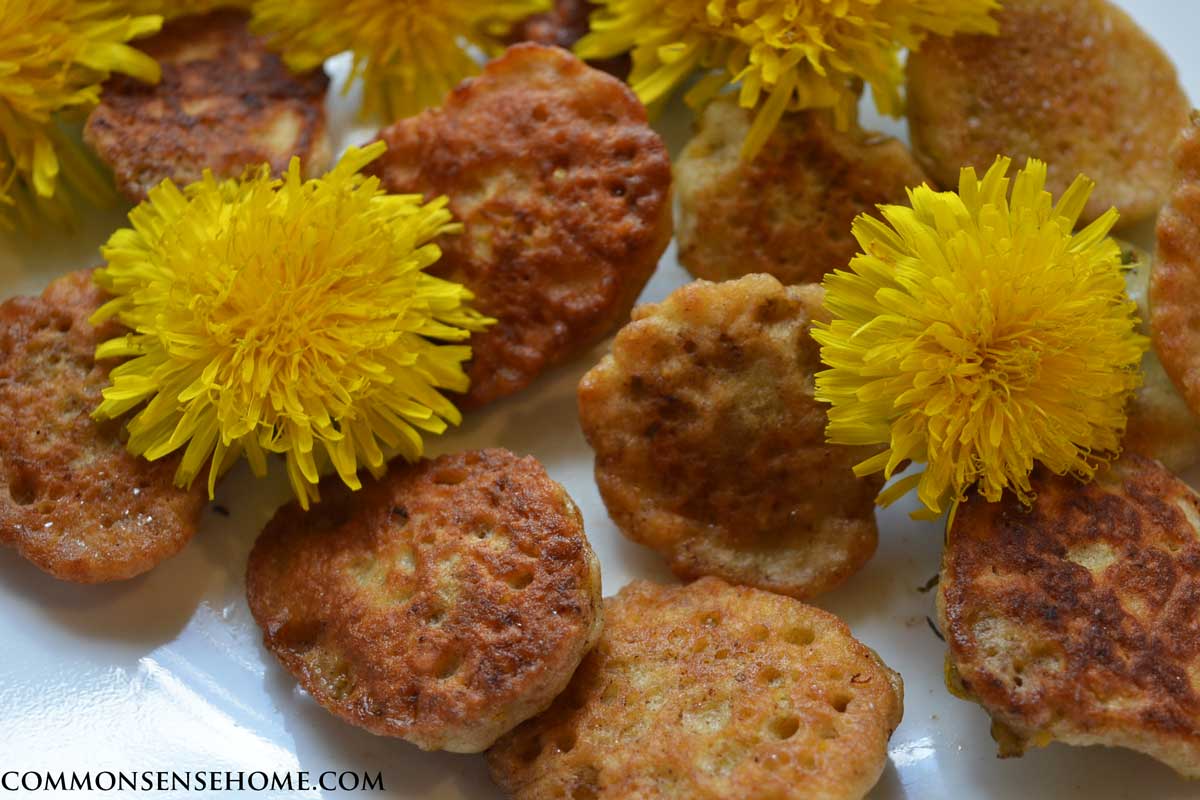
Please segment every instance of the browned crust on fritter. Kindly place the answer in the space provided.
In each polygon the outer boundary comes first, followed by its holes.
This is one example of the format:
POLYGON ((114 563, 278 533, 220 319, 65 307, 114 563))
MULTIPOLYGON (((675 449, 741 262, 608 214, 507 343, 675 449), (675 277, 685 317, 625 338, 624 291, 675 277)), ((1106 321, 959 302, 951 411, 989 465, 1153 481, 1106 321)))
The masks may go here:
POLYGON ((167 24, 161 33, 136 45, 161 63, 164 76, 157 86, 119 75, 105 83, 100 103, 90 116, 85 129, 85 139, 114 170, 118 188, 133 201, 144 200, 148 191, 167 177, 180 186, 199 180, 207 167, 218 177, 239 177, 246 168, 268 163, 275 174, 285 171, 292 156, 300 156, 305 175, 319 175, 327 168, 331 154, 327 136, 324 100, 329 80, 320 69, 299 76, 289 71, 282 60, 247 30, 247 13, 235 10, 222 10, 199 16, 182 17, 167 24))
POLYGON ((600 632, 601 614, 599 566, 585 536, 580 515, 567 494, 532 457, 519 458, 505 450, 486 450, 445 456, 411 466, 394 464, 386 477, 355 494, 333 479, 322 484, 323 501, 306 514, 295 502, 281 509, 261 534, 250 556, 246 589, 251 611, 263 630, 265 644, 317 702, 342 719, 378 734, 402 737, 424 748, 474 752, 484 749, 503 732, 545 708, 563 687, 600 632))
POLYGON ((813 317, 824 317, 819 286, 784 287, 771 276, 755 275, 720 284, 699 281, 678 289, 661 304, 639 307, 615 339, 612 353, 582 379, 578 392, 581 426, 596 455, 596 480, 611 517, 627 536, 662 553, 681 578, 709 575, 802 598, 830 590, 858 570, 874 552, 877 539, 873 500, 883 483, 877 478, 856 479, 851 467, 870 452, 825 443, 826 409, 814 397, 814 374, 820 367, 819 347, 810 336, 813 317))
POLYGON ((143 573, 181 550, 196 532, 204 502, 200 488, 186 493, 172 485, 178 458, 149 462, 128 453, 121 441, 121 422, 98 424, 88 415, 99 404, 112 362, 96 362, 92 356, 98 343, 122 331, 114 322, 97 329, 87 319, 104 300, 101 291, 92 284, 90 269, 69 274, 49 285, 41 297, 15 297, 0 304, 0 539, 40 568, 60 579, 84 583, 122 580, 143 573))
POLYGON ((1154 345, 1164 368, 1192 410, 1200 414, 1200 274, 1200 112, 1195 112, 1173 149, 1176 170, 1175 187, 1169 202, 1162 211, 1157 221, 1157 251, 1150 279, 1149 299, 1151 331, 1154 345))
POLYGON ((769 273, 787 285, 819 281, 831 270, 845 268, 860 248, 850 231, 857 215, 875 212, 878 205, 907 202, 906 188, 919 186, 927 179, 902 142, 855 127, 839 132, 828 113, 810 112, 787 115, 754 161, 743 160, 740 149, 751 124, 751 113, 739 107, 735 96, 729 96, 712 103, 703 115, 697 135, 686 146, 674 169, 681 213, 678 235, 680 262, 696 277, 719 282, 753 273, 769 273))
POLYGON ((1015 736, 1001 755, 1018 755, 1026 744, 1056 739, 1071 743, 1125 746, 1153 755, 1186 775, 1200 775, 1200 498, 1155 461, 1129 454, 1090 484, 1044 474, 1034 476, 1035 504, 1027 511, 1011 495, 993 505, 974 495, 958 509, 944 556, 938 603, 951 661, 967 692, 1015 736))
POLYGON ((487 65, 480 77, 464 82, 448 96, 444 106, 399 122, 380 133, 389 151, 367 169, 380 175, 390 192, 448 195, 454 216, 465 224, 465 233, 440 239, 444 255, 432 272, 467 285, 476 295, 475 306, 499 323, 472 337, 471 388, 462 403, 473 408, 522 389, 547 368, 587 349, 624 320, 671 238, 670 163, 664 142, 648 125, 645 110, 625 84, 588 66, 561 49, 522 43, 487 65))
POLYGON ((564 797, 609 800, 665 798, 787 800, 856 800, 871 790, 886 763, 888 738, 902 718, 903 683, 871 650, 854 639, 845 624, 831 614, 788 598, 707 578, 684 587, 663 587, 639 580, 605 603, 606 628, 597 647, 587 656, 570 685, 547 712, 504 736, 488 754, 492 777, 517 800, 547 800, 564 797))
POLYGON ((1170 59, 1126 13, 1104 0, 1006 0, 997 16, 1001 36, 932 37, 908 60, 908 114, 914 151, 932 178, 944 187, 956 186, 962 165, 986 169, 998 155, 1010 156, 1020 163, 1032 156, 1048 162, 1048 189, 1057 195, 1063 191, 1080 172, 1098 183, 1083 216, 1090 221, 1114 205, 1121 212, 1123 226, 1154 215, 1169 190, 1171 170, 1168 152, 1173 137, 1186 120, 1189 104, 1170 59))
MULTIPOLYGON (((588 0, 556 0, 551 11, 528 17, 515 27, 508 38, 510 44, 528 41, 545 45, 556 46, 569 50, 590 30, 590 15, 598 6, 588 0)), ((625 79, 632 67, 628 54, 611 58, 589 61, 591 66, 609 73, 620 79, 625 79)))

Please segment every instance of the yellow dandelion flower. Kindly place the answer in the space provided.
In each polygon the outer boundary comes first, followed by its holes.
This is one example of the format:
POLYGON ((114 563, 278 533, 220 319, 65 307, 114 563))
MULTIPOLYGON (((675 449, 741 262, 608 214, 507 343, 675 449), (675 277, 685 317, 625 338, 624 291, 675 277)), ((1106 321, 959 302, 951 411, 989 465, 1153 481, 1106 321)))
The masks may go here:
POLYGON ((85 0, 0 0, 0 225, 11 227, 15 219, 28 226, 39 212, 64 222, 72 206, 71 194, 79 194, 88 200, 100 201, 112 196, 111 187, 101 171, 85 156, 79 143, 60 123, 85 112, 98 102, 101 83, 114 71, 155 83, 161 75, 154 60, 125 43, 135 38, 157 32, 163 20, 156 16, 122 16, 116 3, 85 0))
POLYGON ((880 112, 894 116, 903 110, 899 90, 903 75, 898 55, 901 48, 917 49, 928 34, 951 35, 961 32, 995 34, 998 26, 989 14, 999 8, 999 0, 598 0, 602 7, 593 13, 590 33, 575 46, 579 56, 589 59, 607 58, 632 50, 633 68, 628 81, 646 105, 658 104, 697 69, 708 72, 685 97, 694 108, 706 104, 727 84, 740 84, 739 105, 758 111, 742 151, 746 159, 758 154, 785 111, 812 108, 833 109, 842 128, 847 127, 857 104, 860 81, 870 85, 880 112))
POLYGON ((1139 334, 1136 307, 1126 294, 1120 246, 1107 235, 1119 216, 1114 208, 1077 234, 1072 231, 1095 184, 1080 175, 1055 206, 1045 188, 1046 165, 1033 159, 1017 174, 1008 197, 1010 159, 999 158, 980 181, 973 169, 963 169, 958 193, 934 191, 925 185, 909 191, 911 206, 880 206, 883 221, 864 215, 855 220, 853 232, 863 251, 846 270, 830 274, 824 283, 831 321, 813 331, 828 369, 817 376, 817 398, 830 404, 827 434, 832 443, 887 446, 887 450, 855 467, 860 476, 881 471, 889 478, 904 461, 925 465, 923 471, 898 482, 879 497, 887 505, 916 486, 926 516, 936 516, 973 486, 993 502, 1007 489, 1031 502, 1029 474, 1037 461, 1056 473, 1090 479, 1101 462, 1117 452, 1125 424, 1125 402, 1140 383, 1139 363, 1148 341, 1139 334))
POLYGON ((365 88, 363 114, 391 121, 440 104, 448 92, 463 79, 480 71, 471 47, 492 55, 502 49, 499 39, 517 21, 550 8, 550 0, 359 0, 349 3, 338 0, 254 0, 254 28, 280 50, 289 66, 298 71, 313 69, 332 56, 347 50, 353 52, 352 78, 362 78, 365 88))
POLYGON ((254 0, 119 0, 120 4, 129 14, 158 14, 167 19, 174 19, 181 16, 203 14, 222 8, 233 8, 248 9, 254 0))
POLYGON ((100 344, 96 358, 130 358, 113 370, 94 417, 111 420, 141 407, 128 423, 128 450, 152 460, 184 448, 176 482, 188 486, 207 465, 210 495, 217 478, 244 453, 257 475, 266 472, 266 453, 284 454, 292 487, 303 506, 318 498, 316 487, 321 469, 330 463, 346 484, 357 490, 360 465, 380 475, 390 452, 414 459, 423 453, 422 432, 440 434, 461 415, 439 390, 465 391, 469 383, 461 365, 470 358, 470 346, 454 345, 490 322, 467 306, 473 295, 462 286, 423 272, 441 257, 433 238, 457 231, 444 197, 424 205, 420 196, 389 196, 358 170, 385 151, 380 142, 361 150, 352 149, 325 178, 303 181, 298 158, 281 180, 272 179, 266 166, 251 178, 219 182, 210 174, 182 191, 166 180, 130 216, 132 227, 115 232, 102 252, 108 264, 96 273, 96 282, 115 296, 92 317, 96 322, 115 317, 134 332, 100 344))

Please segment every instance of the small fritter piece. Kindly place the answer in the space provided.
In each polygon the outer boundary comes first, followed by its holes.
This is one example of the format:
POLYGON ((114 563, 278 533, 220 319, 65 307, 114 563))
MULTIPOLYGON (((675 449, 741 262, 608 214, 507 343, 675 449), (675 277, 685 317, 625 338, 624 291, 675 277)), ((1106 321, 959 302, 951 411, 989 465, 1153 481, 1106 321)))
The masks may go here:
POLYGON ((1097 183, 1080 222, 1089 222, 1114 206, 1121 212, 1121 227, 1154 215, 1171 187, 1168 148, 1191 108, 1170 59, 1126 13, 1105 0, 1005 0, 995 15, 1000 27, 1000 36, 972 35, 930 38, 908 60, 908 115, 914 153, 932 178, 943 187, 956 186, 962 166, 973 166, 982 173, 1000 154, 1022 162, 1031 156, 1048 162, 1047 190, 1059 197, 1080 172, 1097 183))
MULTIPOLYGON (((1156 351, 1152 346, 1145 354, 1141 365, 1143 382, 1130 401, 1126 432, 1122 445, 1124 451, 1137 453, 1160 461, 1172 472, 1178 473, 1200 462, 1200 417, 1191 410, 1166 372, 1156 351)), ((1152 258, 1141 249, 1127 244, 1124 248, 1129 271, 1125 274, 1129 296, 1138 306, 1139 316, 1142 321, 1141 332, 1149 336, 1148 286, 1152 269, 1152 258)))
POLYGON ((488 752, 492 777, 516 799, 589 798, 596 800, 725 800, 730 797, 763 800, 858 800, 876 783, 886 763, 888 739, 903 717, 902 681, 834 615, 785 597, 708 578, 683 587, 665 587, 642 581, 633 582, 605 604, 606 627, 597 647, 585 659, 570 685, 546 713, 515 729, 488 752))
POLYGON ((844 269, 860 248, 851 233, 852 221, 862 213, 875 213, 878 204, 907 203, 907 188, 921 185, 927 179, 902 142, 858 129, 840 132, 827 112, 805 112, 786 115, 761 152, 752 162, 741 158, 741 148, 752 121, 752 113, 739 107, 735 96, 727 96, 712 103, 703 114, 697 134, 685 148, 675 167, 681 214, 678 235, 680 261, 694 276, 713 281, 727 280, 753 273, 769 273, 787 285, 820 281, 830 270, 844 269))
POLYGON ((1155 461, 1128 454, 1085 486, 1073 478, 1034 473, 1035 505, 1027 510, 1010 494, 996 504, 975 495, 959 507, 948 535, 939 588, 939 612, 949 648, 946 674, 953 689, 980 703, 992 717, 1001 756, 1020 756, 1026 748, 1057 740, 1068 744, 1122 746, 1150 754, 1188 777, 1200 777, 1200 522, 1200 497, 1155 461))
POLYGON ((471 387, 461 404, 474 408, 522 389, 547 368, 586 350, 624 321, 672 236, 669 157, 662 139, 648 125, 645 110, 627 86, 559 49, 522 43, 488 64, 480 77, 464 82, 448 96, 444 106, 399 122, 380 133, 389 150, 365 171, 379 173, 390 192, 449 196, 453 216, 465 224, 465 233, 440 238, 443 256, 430 272, 466 285, 476 296, 475 307, 499 323, 472 337, 471 387))
POLYGON ((482 751, 505 731, 546 708, 567 683, 585 653, 594 645, 602 625, 599 565, 584 534, 581 516, 563 488, 549 478, 539 462, 498 449, 445 456, 413 465, 394 464, 387 476, 354 493, 336 478, 322 483, 323 501, 306 513, 294 502, 278 511, 256 543, 249 560, 247 590, 250 609, 264 632, 264 643, 322 707, 344 720, 377 734, 401 737, 427 750, 482 751))
MULTIPOLYGON (((527 41, 564 48, 570 50, 590 29, 590 15, 598 6, 588 0, 556 0, 551 11, 528 17, 515 27, 507 39, 510 44, 527 41)), ((611 58, 588 62, 591 66, 609 73, 620 79, 626 79, 632 65, 628 54, 611 58)))
POLYGON ((105 83, 99 105, 92 111, 83 133, 86 141, 114 171, 118 188, 134 203, 145 199, 149 190, 167 178, 182 186, 199 180, 207 167, 219 178, 239 177, 246 168, 268 163, 275 174, 284 172, 292 156, 300 156, 305 175, 321 175, 331 159, 324 102, 329 79, 319 70, 296 76, 247 29, 248 15, 238 10, 221 10, 201 16, 185 16, 168 23, 160 34, 135 44, 162 64, 162 81, 153 86, 119 75, 105 83))
POLYGON ((872 454, 869 450, 825 443, 826 407, 814 399, 814 373, 821 368, 819 347, 809 335, 814 318, 826 319, 819 286, 784 287, 771 276, 754 275, 719 284, 701 281, 679 288, 661 304, 639 307, 615 339, 612 352, 582 379, 578 392, 581 426, 595 453, 596 480, 611 517, 627 536, 662 553, 682 579, 710 575, 804 599, 833 588, 861 568, 874 552, 878 538, 872 502, 883 485, 878 476, 858 480, 851 467, 872 454))
POLYGON ((172 485, 178 456, 150 462, 129 454, 122 443, 123 422, 95 423, 89 413, 98 406, 113 363, 93 360, 97 343, 120 334, 122 328, 114 322, 95 328, 87 319, 103 303, 104 295, 92 282, 90 269, 69 274, 49 285, 41 297, 15 297, 0 304, 0 542, 11 546, 35 565, 59 579, 85 584, 125 579, 141 574, 180 551, 196 532, 204 504, 202 486, 187 492, 172 485))
POLYGON ((1200 112, 1195 112, 1173 150, 1176 169, 1175 186, 1169 202, 1159 216, 1157 224, 1157 251, 1150 279, 1149 304, 1152 339, 1163 366, 1193 412, 1200 414, 1200 282, 1200 112))

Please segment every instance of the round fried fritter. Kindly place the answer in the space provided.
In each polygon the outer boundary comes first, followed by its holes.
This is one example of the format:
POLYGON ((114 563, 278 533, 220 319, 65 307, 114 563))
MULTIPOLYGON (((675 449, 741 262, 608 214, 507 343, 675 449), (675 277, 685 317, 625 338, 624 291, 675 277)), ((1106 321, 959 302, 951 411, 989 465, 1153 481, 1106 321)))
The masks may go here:
POLYGON ((627 536, 662 553, 683 579, 707 575, 803 598, 831 589, 862 567, 874 552, 878 538, 872 503, 883 482, 878 478, 856 479, 851 466, 868 457, 871 451, 825 443, 826 410, 814 397, 814 373, 821 368, 818 346, 809 335, 813 318, 824 318, 820 286, 784 287, 771 276, 754 275, 719 284, 701 281, 679 288, 661 304, 639 307, 614 342, 612 353, 582 379, 578 394, 582 428, 596 455, 596 480, 611 517, 627 536))
POLYGON ((741 147, 752 122, 752 113, 739 107, 733 95, 713 102, 703 114, 698 131, 676 163, 675 174, 681 212, 678 234, 680 262, 696 277, 720 282, 753 273, 769 273, 787 285, 820 281, 828 271, 845 268, 860 248, 851 233, 852 222, 859 214, 875 212, 878 204, 907 203, 907 188, 921 185, 927 179, 902 142, 858 129, 838 132, 831 116, 822 112, 805 112, 786 115, 761 152, 752 162, 741 158, 741 147))
POLYGON ((665 587, 637 580, 605 603, 606 627, 598 645, 584 660, 569 687, 547 711, 502 738, 488 754, 492 777, 517 800, 547 800, 564 797, 600 800, 649 800, 653 798, 790 800, 857 800, 877 782, 886 762, 888 739, 902 718, 903 682, 868 648, 853 638, 845 624, 833 615, 789 598, 706 578, 684 587, 665 587))
POLYGON ((268 163, 275 174, 284 172, 292 156, 300 156, 305 175, 321 175, 331 159, 324 102, 328 81, 322 69, 296 76, 247 29, 248 14, 235 10, 222 10, 199 16, 185 16, 168 23, 161 33, 135 44, 161 63, 163 74, 159 85, 149 85, 128 77, 116 76, 104 85, 100 103, 91 113, 84 131, 85 141, 113 168, 118 188, 135 203, 145 199, 149 190, 167 178, 182 186, 199 180, 207 167, 218 177, 239 177, 246 168, 268 163))
POLYGON ((251 611, 264 632, 264 643, 318 703, 343 720, 377 734, 401 737, 427 750, 479 752, 518 723, 543 710, 564 687, 602 629, 599 565, 584 534, 581 516, 570 498, 533 457, 519 458, 502 449, 450 455, 412 465, 394 465, 387 476, 354 494, 336 479, 321 486, 325 499, 307 514, 294 502, 278 511, 255 544, 248 566, 247 591, 251 611))
POLYGON ((914 153, 933 179, 944 187, 957 186, 961 166, 985 170, 1001 154, 1022 162, 1031 156, 1048 162, 1047 190, 1060 196, 1080 172, 1097 183, 1082 217, 1086 223, 1115 206, 1121 213, 1122 227, 1154 215, 1169 191, 1171 171, 1168 150, 1190 107, 1170 59, 1126 13, 1105 0, 1005 0, 996 15, 1000 36, 974 35, 930 38, 908 61, 908 115, 914 153))
MULTIPOLYGON (((1200 419, 1189 407, 1164 369, 1156 350, 1152 347, 1144 354, 1141 367, 1143 382, 1130 401, 1126 431, 1122 446, 1125 451, 1137 453, 1161 461, 1170 471, 1178 473, 1200 462, 1200 419)), ((1149 334, 1148 286, 1153 262, 1144 251, 1131 245, 1125 245, 1125 256, 1129 266, 1126 279, 1129 296, 1138 306, 1142 334, 1149 334)))
MULTIPOLYGON (((569 50, 590 30, 590 15, 597 8, 597 4, 586 0, 555 0, 550 11, 530 16, 513 28, 506 40, 510 43, 528 41, 560 47, 569 50)), ((628 53, 617 57, 587 62, 592 66, 609 73, 620 79, 626 79, 632 66, 628 53)))
POLYGON ((1152 339, 1163 366, 1193 412, 1200 414, 1200 306, 1200 112, 1195 112, 1175 146, 1176 184, 1170 200, 1159 216, 1157 224, 1157 252, 1150 278, 1149 305, 1152 339))
POLYGON ((69 274, 50 284, 41 297, 15 297, 0 304, 0 542, 13 546, 24 557, 58 579, 87 583, 126 579, 144 572, 181 550, 196 532, 205 499, 200 487, 187 492, 172 485, 178 457, 149 462, 125 451, 121 422, 95 423, 89 413, 99 405, 112 363, 94 361, 96 344, 123 331, 115 322, 96 328, 87 319, 103 303, 103 294, 92 282, 90 269, 69 274))
POLYGON ((990 713, 1002 756, 1020 755, 1026 748, 1057 740, 1068 744, 1121 746, 1147 753, 1187 776, 1200 777, 1200 528, 1200 497, 1155 461, 1128 454, 1086 486, 1071 478, 1036 473, 1032 485, 1037 497, 1032 509, 1025 509, 1011 494, 995 504, 975 495, 958 508, 945 551, 938 598, 942 627, 949 645, 948 676, 990 713))
POLYGON ((465 285, 477 295, 474 305, 499 323, 472 337, 471 387, 463 402, 473 408, 522 389, 547 368, 584 351, 624 321, 671 238, 670 165, 665 143, 648 125, 645 110, 625 85, 558 48, 522 43, 488 64, 480 77, 464 82, 448 96, 444 106, 399 122, 380 133, 389 151, 366 169, 380 175, 389 192, 449 195, 451 212, 466 225, 464 233, 439 239, 444 256, 430 271, 465 285))

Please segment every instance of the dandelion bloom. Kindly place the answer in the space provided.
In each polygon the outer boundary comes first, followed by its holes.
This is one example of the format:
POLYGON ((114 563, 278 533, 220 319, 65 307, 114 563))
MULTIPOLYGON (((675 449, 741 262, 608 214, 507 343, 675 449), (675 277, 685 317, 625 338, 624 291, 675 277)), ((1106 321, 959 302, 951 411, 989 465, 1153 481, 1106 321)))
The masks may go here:
POLYGON ((860 476, 881 471, 888 477, 909 460, 925 468, 884 490, 879 502, 887 504, 916 487, 925 515, 936 516, 973 486, 989 501, 997 501, 1007 488, 1027 503, 1032 500, 1029 475, 1036 462, 1056 473, 1089 479, 1107 456, 1117 452, 1126 421, 1125 403, 1140 383, 1139 363, 1148 343, 1138 332, 1137 308, 1126 293, 1120 248, 1108 235, 1118 215, 1113 209, 1079 232, 1073 232, 1094 185, 1080 175, 1055 205, 1045 189, 1046 165, 1033 159, 1017 174, 1009 197, 1009 159, 999 158, 980 181, 972 168, 962 170, 958 192, 937 192, 924 185, 910 191, 911 206, 881 206, 882 220, 860 215, 853 230, 863 252, 848 267, 825 277, 826 306, 834 319, 813 331, 828 369, 817 376, 817 397, 830 404, 827 436, 832 443, 887 446, 884 451, 855 467, 860 476))
POLYGON ((102 252, 109 264, 95 273, 98 284, 116 296, 93 315, 96 322, 114 317, 133 331, 99 345, 96 358, 129 358, 114 369, 94 417, 111 420, 139 408, 128 424, 130 451, 154 460, 183 448, 177 483, 188 486, 207 465, 210 495, 217 478, 244 453, 257 475, 266 472, 266 453, 284 454, 291 484, 302 505, 316 499, 321 468, 330 464, 347 485, 359 489, 358 469, 365 467, 381 475, 390 453, 416 460, 423 451, 422 433, 439 434, 461 417, 440 390, 465 391, 469 383, 461 365, 470 358, 470 347, 458 344, 488 322, 467 305, 473 296, 463 286, 424 273, 440 256, 436 236, 459 231, 443 198, 424 204, 418 195, 385 195, 376 180, 358 172, 386 148, 379 142, 362 150, 352 149, 325 178, 303 181, 298 158, 281 180, 272 179, 266 166, 248 179, 219 182, 210 174, 182 191, 166 180, 130 216, 132 227, 116 232, 102 252))

